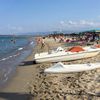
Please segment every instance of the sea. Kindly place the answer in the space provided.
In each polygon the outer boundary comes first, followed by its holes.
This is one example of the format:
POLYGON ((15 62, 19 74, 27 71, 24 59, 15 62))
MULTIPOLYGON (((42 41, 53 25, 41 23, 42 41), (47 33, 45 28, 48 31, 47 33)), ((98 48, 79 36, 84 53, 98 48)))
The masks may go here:
POLYGON ((3 36, 1 34, 0 39, 0 88, 6 85, 8 81, 12 78, 16 71, 17 66, 28 56, 31 54, 32 50, 33 49, 35 44, 34 41, 34 37, 30 36, 15 36, 11 35, 3 36))

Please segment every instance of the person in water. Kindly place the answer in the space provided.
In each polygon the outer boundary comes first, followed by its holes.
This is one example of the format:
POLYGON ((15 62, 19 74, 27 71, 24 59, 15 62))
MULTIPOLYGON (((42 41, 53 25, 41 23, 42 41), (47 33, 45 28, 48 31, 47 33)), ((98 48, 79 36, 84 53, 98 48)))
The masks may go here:
POLYGON ((11 42, 15 44, 16 42, 16 41, 12 39, 11 42))

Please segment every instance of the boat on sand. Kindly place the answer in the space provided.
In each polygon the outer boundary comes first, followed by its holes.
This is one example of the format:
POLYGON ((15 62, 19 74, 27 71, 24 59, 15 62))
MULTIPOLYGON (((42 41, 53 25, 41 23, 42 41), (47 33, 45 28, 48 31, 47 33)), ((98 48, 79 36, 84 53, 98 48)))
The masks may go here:
POLYGON ((98 53, 99 55, 100 49, 100 48, 90 47, 83 47, 83 48, 79 46, 76 46, 69 49, 70 50, 65 50, 60 48, 54 51, 49 52, 37 53, 35 54, 34 59, 36 62, 36 63, 49 62, 55 62, 64 61, 68 61, 80 59, 85 58, 96 56, 98 53))
POLYGON ((65 73, 78 72, 86 71, 91 70, 98 68, 100 68, 100 63, 91 63, 81 64, 77 64, 65 65, 62 63, 60 62, 54 65, 49 68, 45 69, 44 72, 49 73, 65 73))

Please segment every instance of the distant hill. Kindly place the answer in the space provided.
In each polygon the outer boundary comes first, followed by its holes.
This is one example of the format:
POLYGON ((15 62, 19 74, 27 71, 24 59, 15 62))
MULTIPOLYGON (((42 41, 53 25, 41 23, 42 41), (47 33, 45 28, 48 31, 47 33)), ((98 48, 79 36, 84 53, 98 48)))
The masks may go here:
MULTIPOLYGON (((26 32, 26 33, 12 33, 12 34, 8 34, 8 35, 26 35, 27 36, 27 35, 32 35, 32 36, 44 36, 49 34, 56 34, 56 33, 70 34, 70 33, 74 33, 75 31, 70 31, 70 30, 69 31, 68 30, 66 31, 66 30, 63 30, 63 31, 47 31, 47 32, 26 32)), ((2 35, 3 36, 3 34, 2 35)), ((77 32, 76 33, 77 33, 77 32)), ((5 36, 5 35, 4 36, 5 36)), ((7 36, 7 35, 6 36, 7 36)))
POLYGON ((72 31, 60 31, 62 32, 58 31, 49 31, 47 32, 31 32, 25 33, 21 33, 19 34, 28 35, 41 36, 42 34, 42 36, 50 34, 53 34, 56 33, 54 34, 59 33, 69 34, 74 32, 72 31))

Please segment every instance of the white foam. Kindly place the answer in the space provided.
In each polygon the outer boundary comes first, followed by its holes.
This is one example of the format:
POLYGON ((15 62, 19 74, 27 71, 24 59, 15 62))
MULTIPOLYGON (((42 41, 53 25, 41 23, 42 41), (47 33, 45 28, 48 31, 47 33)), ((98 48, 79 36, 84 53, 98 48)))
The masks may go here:
POLYGON ((11 70, 12 71, 11 67, 5 75, 4 73, 4 77, 6 77, 9 73, 10 75, 11 70))
POLYGON ((4 58, 0 60, 2 60, 2 61, 7 59, 8 58, 4 58))
POLYGON ((0 60, 1 61, 7 60, 8 59, 14 56, 10 56, 5 58, 4 58, 0 60))
POLYGON ((22 50, 24 48, 18 48, 18 50, 22 50))
POLYGON ((12 58, 14 56, 9 56, 9 58, 12 58))
POLYGON ((4 61, 10 58, 11 57, 6 57, 8 58, 4 58, 0 60, 0 61, 4 61))
POLYGON ((2 81, 5 82, 9 79, 8 78, 7 76, 5 80, 2 81))
POLYGON ((33 41, 29 44, 33 44, 34 42, 33 41))
POLYGON ((10 56, 5 59, 7 59, 12 58, 10 56))
POLYGON ((0 61, 4 61, 13 57, 15 57, 19 55, 19 54, 20 53, 16 54, 15 55, 4 58, 3 57, 0 61))
POLYGON ((4 74, 4 77, 7 77, 7 74, 4 74))
POLYGON ((19 53, 15 55, 12 55, 15 57, 19 55, 19 53))

